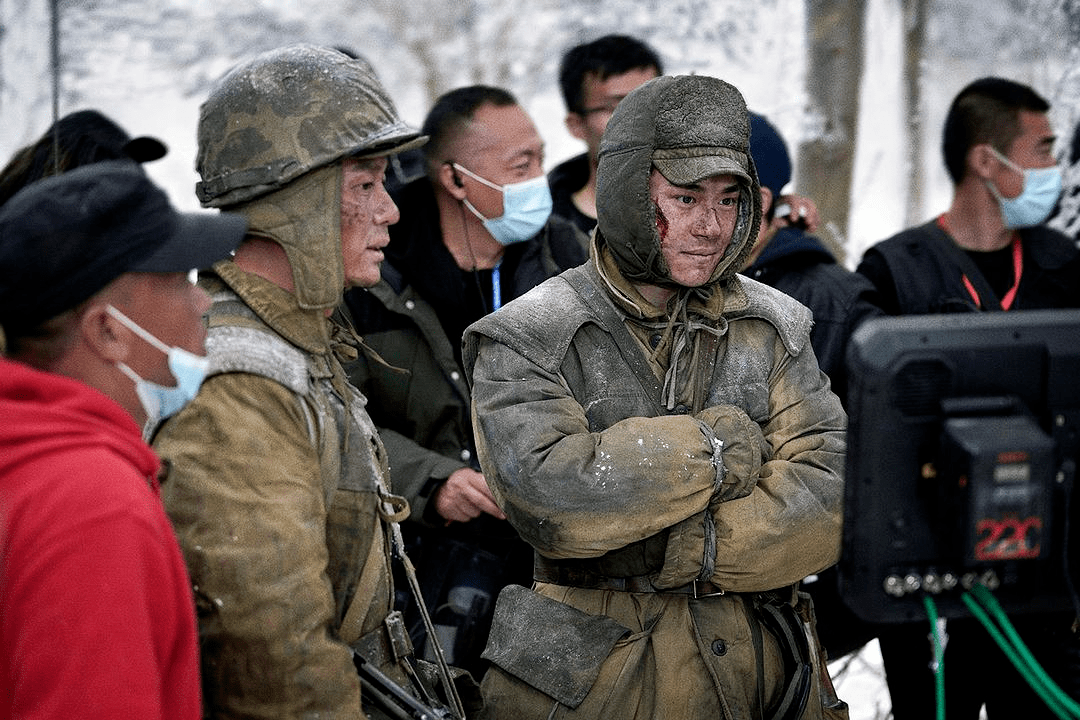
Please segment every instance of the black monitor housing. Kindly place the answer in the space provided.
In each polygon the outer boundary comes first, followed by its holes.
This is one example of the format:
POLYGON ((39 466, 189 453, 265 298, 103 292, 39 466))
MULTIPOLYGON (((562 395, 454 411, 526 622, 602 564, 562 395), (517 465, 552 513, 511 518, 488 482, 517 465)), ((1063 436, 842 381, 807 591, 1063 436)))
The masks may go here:
POLYGON ((1008 613, 1074 608, 1078 572, 1075 509, 1072 499, 1080 439, 1080 309, 897 317, 868 321, 852 336, 848 357, 848 433, 843 548, 838 570, 843 597, 856 613, 869 621, 906 622, 926 618, 924 595, 933 597, 942 616, 968 616, 960 594, 976 582, 991 588, 1008 613))

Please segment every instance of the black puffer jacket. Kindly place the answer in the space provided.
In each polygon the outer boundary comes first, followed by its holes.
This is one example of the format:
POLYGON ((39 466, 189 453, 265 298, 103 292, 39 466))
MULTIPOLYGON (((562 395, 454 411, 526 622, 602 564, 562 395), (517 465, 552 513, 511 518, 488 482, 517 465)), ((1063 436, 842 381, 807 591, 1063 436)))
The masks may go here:
POLYGON ((797 228, 783 228, 776 233, 753 265, 745 270, 744 274, 788 294, 808 307, 813 313, 814 325, 811 331, 811 341, 820 367, 830 378, 833 390, 842 400, 846 400, 846 380, 845 357, 848 340, 856 328, 868 318, 884 315, 877 305, 875 288, 866 278, 839 265, 820 239, 797 228))
POLYGON ((582 189, 589 180, 589 164, 587 154, 582 153, 559 164, 548 173, 548 180, 553 202, 553 213, 570 221, 587 237, 596 226, 596 219, 588 216, 581 212, 574 203, 573 194, 582 189))

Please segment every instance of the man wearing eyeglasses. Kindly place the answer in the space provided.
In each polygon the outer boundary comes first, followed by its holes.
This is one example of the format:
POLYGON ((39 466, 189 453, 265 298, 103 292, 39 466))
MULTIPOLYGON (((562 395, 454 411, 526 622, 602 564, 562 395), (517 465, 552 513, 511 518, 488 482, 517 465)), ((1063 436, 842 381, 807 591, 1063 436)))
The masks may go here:
POLYGON ((585 142, 588 150, 556 166, 548 175, 553 201, 553 213, 571 221, 588 236, 596 225, 595 195, 597 162, 601 136, 618 102, 632 90, 663 73, 662 63, 656 51, 643 42, 625 35, 606 35, 590 42, 575 46, 565 53, 560 65, 559 80, 567 111, 565 123, 571 135, 585 142))

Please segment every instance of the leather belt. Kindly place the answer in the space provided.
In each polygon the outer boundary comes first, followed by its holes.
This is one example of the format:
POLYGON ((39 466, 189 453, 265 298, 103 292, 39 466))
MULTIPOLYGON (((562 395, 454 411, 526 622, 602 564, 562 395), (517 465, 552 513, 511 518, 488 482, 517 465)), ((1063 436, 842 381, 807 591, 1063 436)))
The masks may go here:
POLYGON ((655 588, 648 575, 616 577, 605 576, 585 569, 572 567, 538 558, 534 565, 534 577, 536 581, 586 589, 596 589, 635 593, 684 594, 697 598, 723 595, 725 591, 711 582, 697 580, 675 588, 655 588))

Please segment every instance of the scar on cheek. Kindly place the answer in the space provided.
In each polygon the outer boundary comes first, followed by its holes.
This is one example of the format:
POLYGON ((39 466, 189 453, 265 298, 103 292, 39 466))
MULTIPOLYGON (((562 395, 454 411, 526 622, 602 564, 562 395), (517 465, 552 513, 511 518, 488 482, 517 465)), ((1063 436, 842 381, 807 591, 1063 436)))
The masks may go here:
POLYGON ((668 222, 662 210, 659 205, 654 203, 656 218, 656 225, 661 242, 663 242, 666 237, 668 226, 668 222))

